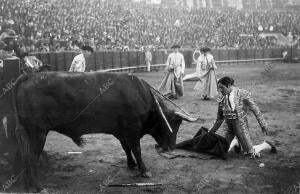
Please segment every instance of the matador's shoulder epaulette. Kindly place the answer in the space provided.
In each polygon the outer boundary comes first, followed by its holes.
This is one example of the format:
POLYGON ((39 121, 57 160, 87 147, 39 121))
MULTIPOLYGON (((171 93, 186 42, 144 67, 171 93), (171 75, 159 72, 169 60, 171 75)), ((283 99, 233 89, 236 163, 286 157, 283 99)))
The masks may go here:
POLYGON ((246 99, 250 98, 251 94, 252 93, 247 90, 243 89, 238 89, 238 93, 239 95, 242 99, 246 99))

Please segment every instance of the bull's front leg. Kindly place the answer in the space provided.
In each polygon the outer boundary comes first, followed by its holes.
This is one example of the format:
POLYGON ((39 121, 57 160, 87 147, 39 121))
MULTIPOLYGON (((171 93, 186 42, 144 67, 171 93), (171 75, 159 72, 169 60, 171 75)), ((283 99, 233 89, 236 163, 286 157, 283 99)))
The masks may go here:
POLYGON ((134 144, 132 150, 133 153, 135 157, 139 168, 141 172, 141 176, 145 178, 151 178, 152 176, 152 174, 146 169, 148 168, 146 168, 141 156, 141 150, 140 143, 138 140, 138 143, 134 144))
POLYGON ((127 164, 129 169, 133 169, 136 165, 136 163, 133 158, 132 155, 130 146, 129 146, 125 140, 120 140, 122 146, 126 154, 127 158, 127 164))

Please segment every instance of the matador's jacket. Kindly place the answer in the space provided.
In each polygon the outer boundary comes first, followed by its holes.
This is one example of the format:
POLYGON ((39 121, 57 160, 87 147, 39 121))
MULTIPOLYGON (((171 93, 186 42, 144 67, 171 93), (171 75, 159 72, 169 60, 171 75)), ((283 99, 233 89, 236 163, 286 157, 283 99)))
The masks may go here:
POLYGON ((243 148, 246 153, 251 153, 254 151, 251 139, 250 137, 248 124, 247 115, 250 111, 254 114, 261 128, 267 128, 266 122, 256 103, 252 100, 251 95, 249 91, 234 87, 230 94, 230 98, 227 94, 226 96, 223 95, 218 98, 219 103, 218 108, 217 118, 213 126, 210 131, 212 132, 216 132, 224 121, 226 121, 227 127, 225 137, 229 144, 236 135, 243 148))

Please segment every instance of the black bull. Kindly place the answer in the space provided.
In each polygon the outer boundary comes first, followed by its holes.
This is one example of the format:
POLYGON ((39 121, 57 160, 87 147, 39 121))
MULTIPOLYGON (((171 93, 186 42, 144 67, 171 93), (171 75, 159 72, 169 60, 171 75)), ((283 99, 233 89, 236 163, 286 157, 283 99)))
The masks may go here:
POLYGON ((155 96, 150 87, 145 81, 140 79, 135 76, 126 74, 104 73, 97 72, 87 73, 51 72, 42 72, 33 74, 23 75, 17 79, 13 92, 13 103, 16 127, 15 132, 17 140, 20 150, 17 154, 17 158, 21 159, 23 168, 25 168, 26 184, 27 189, 39 191, 41 188, 37 181, 37 165, 39 157, 43 149, 47 135, 50 130, 56 131, 69 137, 78 145, 82 144, 81 136, 85 134, 98 133, 112 134, 119 140, 127 156, 127 163, 129 168, 134 168, 137 164, 143 177, 150 177, 151 173, 147 170, 141 156, 140 139, 146 134, 150 134, 164 150, 173 149, 176 142, 177 133, 182 120, 191 121, 196 120, 181 112, 180 114, 165 105, 162 99, 155 96), (168 120, 170 129, 164 120, 168 120), (136 160, 132 158, 132 152, 136 160))

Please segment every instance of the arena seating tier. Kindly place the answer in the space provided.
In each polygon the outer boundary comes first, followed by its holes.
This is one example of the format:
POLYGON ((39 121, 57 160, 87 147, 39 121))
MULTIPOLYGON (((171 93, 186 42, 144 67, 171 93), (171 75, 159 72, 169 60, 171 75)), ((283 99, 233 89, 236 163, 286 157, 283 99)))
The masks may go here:
POLYGON ((0 0, 0 32, 8 28, 14 29, 18 35, 23 47, 26 47, 26 51, 33 52, 75 50, 82 44, 88 44, 95 47, 98 50, 142 50, 148 45, 152 45, 154 49, 168 49, 174 43, 180 43, 185 48, 192 49, 197 46, 201 46, 205 45, 214 48, 269 48, 276 47, 274 38, 260 38, 259 33, 263 31, 269 31, 281 33, 286 36, 290 32, 295 35, 300 33, 300 14, 296 12, 280 11, 249 11, 230 9, 219 10, 207 9, 188 10, 186 7, 166 7, 159 5, 148 5, 139 3, 135 3, 125 0, 111 0, 107 1, 91 0, 88 1, 80 0, 0 0))

